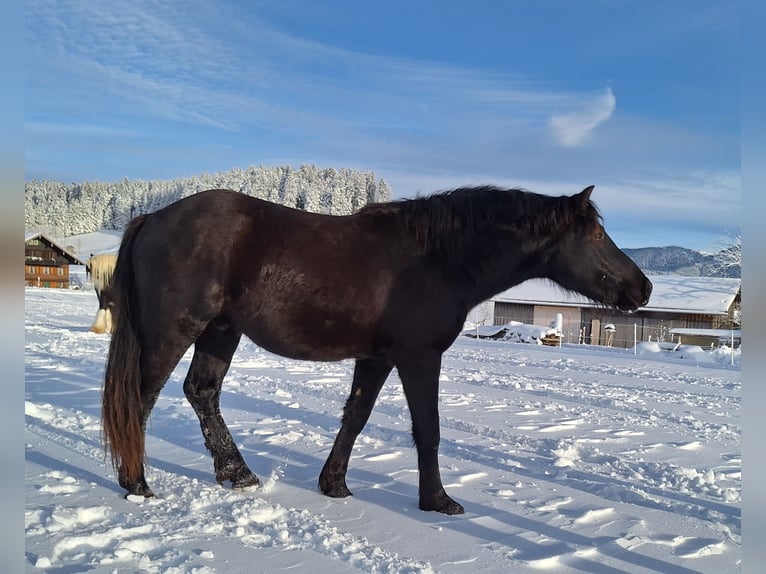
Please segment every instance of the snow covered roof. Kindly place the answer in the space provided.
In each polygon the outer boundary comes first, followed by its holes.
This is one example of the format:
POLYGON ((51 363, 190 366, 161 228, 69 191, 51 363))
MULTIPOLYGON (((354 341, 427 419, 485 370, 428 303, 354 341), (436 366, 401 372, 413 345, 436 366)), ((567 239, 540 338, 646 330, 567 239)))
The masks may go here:
MULTIPOLYGON (((700 314, 726 314, 734 301, 741 287, 741 278, 694 277, 670 275, 649 276, 654 286, 649 304, 641 309, 646 311, 700 314)), ((594 307, 598 305, 581 295, 567 291, 554 282, 543 279, 532 279, 494 296, 491 301, 538 305, 584 307, 594 307)))
POLYGON ((35 230, 29 230, 25 229, 25 243, 33 239, 41 238, 48 242, 68 257, 76 262, 76 264, 84 264, 84 261, 75 253, 71 250, 63 246, 61 242, 53 238, 41 231, 35 230))
POLYGON ((122 237, 122 232, 110 230, 103 230, 94 232, 71 236, 58 240, 60 244, 70 247, 71 251, 79 255, 83 260, 87 260, 92 255, 104 253, 117 253, 122 237))

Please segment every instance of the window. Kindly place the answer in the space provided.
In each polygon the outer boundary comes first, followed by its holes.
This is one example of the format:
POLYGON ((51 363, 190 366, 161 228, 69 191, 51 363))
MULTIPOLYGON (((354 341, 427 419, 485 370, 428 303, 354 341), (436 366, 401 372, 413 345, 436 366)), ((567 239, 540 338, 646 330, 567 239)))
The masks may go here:
POLYGON ((64 269, 63 267, 59 267, 57 270, 57 274, 60 276, 64 276, 64 269))

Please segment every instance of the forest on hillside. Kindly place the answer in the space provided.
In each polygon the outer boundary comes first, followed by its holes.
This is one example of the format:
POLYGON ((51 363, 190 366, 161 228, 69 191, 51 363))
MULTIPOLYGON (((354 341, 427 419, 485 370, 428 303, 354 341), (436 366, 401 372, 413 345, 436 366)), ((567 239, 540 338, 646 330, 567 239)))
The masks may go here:
POLYGON ((63 237, 103 230, 123 230, 131 219, 138 215, 155 211, 182 198, 208 189, 223 188, 239 191, 248 195, 284 205, 313 212, 340 215, 351 214, 368 203, 389 201, 391 197, 390 189, 384 180, 377 180, 373 172, 348 169, 320 168, 313 165, 303 165, 296 169, 286 166, 236 168, 229 171, 171 180, 123 180, 115 182, 88 181, 68 184, 45 180, 35 180, 25 183, 25 228, 43 231, 53 236, 63 237))
POLYGON ((623 250, 644 272, 652 274, 669 274, 689 276, 728 277, 741 277, 741 244, 735 243, 713 254, 706 254, 690 249, 677 246, 634 248, 627 248, 623 250))

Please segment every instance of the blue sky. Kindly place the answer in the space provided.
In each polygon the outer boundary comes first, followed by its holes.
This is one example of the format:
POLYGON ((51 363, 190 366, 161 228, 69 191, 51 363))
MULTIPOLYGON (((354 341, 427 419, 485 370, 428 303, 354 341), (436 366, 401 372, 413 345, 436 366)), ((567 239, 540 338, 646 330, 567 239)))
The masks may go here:
POLYGON ((26 3, 26 179, 84 180, 167 179, 254 165, 312 164, 370 170, 390 184, 396 199, 483 182, 525 188, 547 194, 572 194, 591 184, 611 235, 621 247, 675 245, 708 251, 740 226, 740 50, 738 2, 730 1, 514 1, 440 2, 276 1, 52 1, 30 0, 26 3))

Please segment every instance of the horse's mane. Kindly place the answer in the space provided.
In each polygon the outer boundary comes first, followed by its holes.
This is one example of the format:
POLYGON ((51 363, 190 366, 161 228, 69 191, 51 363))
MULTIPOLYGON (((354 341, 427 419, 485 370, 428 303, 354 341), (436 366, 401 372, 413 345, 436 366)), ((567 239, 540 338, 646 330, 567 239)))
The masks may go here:
POLYGON ((104 253, 91 256, 88 261, 88 266, 90 275, 93 282, 98 291, 102 291, 109 286, 115 266, 117 258, 117 253, 104 253))
POLYGON ((595 205, 589 201, 586 214, 576 208, 576 203, 569 200, 568 196, 549 196, 535 193, 519 188, 506 189, 493 186, 480 186, 460 188, 423 197, 365 206, 359 213, 394 214, 401 219, 405 227, 413 231, 418 242, 425 250, 457 255, 464 243, 484 227, 500 228, 518 234, 538 237, 554 235, 574 224, 578 220, 596 222, 601 218, 595 205))

